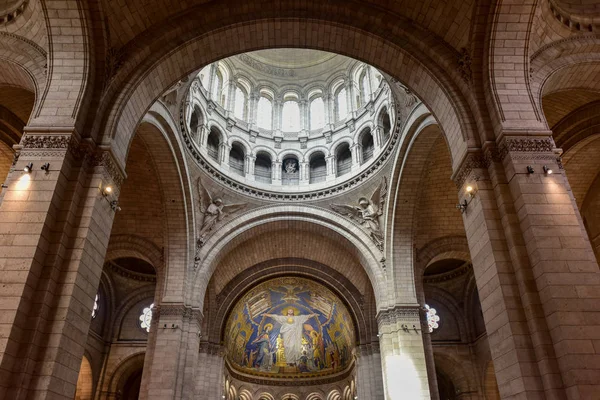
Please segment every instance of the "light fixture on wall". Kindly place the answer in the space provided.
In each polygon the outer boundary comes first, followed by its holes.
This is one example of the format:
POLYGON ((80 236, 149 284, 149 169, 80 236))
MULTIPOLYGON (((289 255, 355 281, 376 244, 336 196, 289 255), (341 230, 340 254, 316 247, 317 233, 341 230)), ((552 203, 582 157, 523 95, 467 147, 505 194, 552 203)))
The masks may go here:
POLYGON ((477 191, 474 186, 470 185, 468 185, 465 189, 466 192, 471 198, 474 197, 477 191))
POLYGON ((103 197, 109 204, 112 210, 116 212, 117 211, 121 211, 118 200, 113 198, 112 196, 114 192, 113 186, 109 185, 104 185, 100 184, 99 190, 101 193, 103 197))
POLYGON ((533 174, 535 172, 533 167, 529 165, 527 167, 527 173, 529 174, 533 174))
POLYGON ((41 170, 45 171, 47 174, 49 171, 50 164, 46 163, 41 166, 41 170))
POLYGON ((543 169, 544 173, 548 175, 551 175, 553 172, 553 170, 548 167, 545 165, 544 164, 543 169))
POLYGON ((29 162, 31 163, 29 163, 24 167, 23 171, 27 173, 31 173, 31 172, 33 169, 33 163, 29 162))
POLYGON ((469 203, 468 203, 466 199, 462 201, 463 202, 456 205, 456 208, 462 212, 460 213, 464 213, 467 209, 469 203))

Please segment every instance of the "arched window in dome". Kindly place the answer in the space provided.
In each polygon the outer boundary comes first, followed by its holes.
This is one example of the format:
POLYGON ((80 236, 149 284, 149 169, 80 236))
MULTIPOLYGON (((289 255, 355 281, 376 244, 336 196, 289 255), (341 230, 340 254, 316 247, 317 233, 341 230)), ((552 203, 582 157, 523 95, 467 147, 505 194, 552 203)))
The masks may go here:
POLYGON ((327 166, 324 154, 321 151, 313 153, 310 157, 309 162, 309 183, 317 183, 326 181, 327 170, 327 166))
POLYGON ((337 175, 338 177, 350 172, 352 165, 352 155, 348 143, 342 143, 337 147, 336 152, 336 163, 337 175))
POLYGON ((245 174, 245 155, 244 148, 238 143, 233 143, 230 151, 229 158, 229 166, 231 171, 239 175, 244 176, 245 174))
POLYGON ((149 332, 151 324, 152 318, 152 309, 154 306, 154 302, 147 307, 144 308, 139 318, 140 323, 140 327, 148 332, 149 332))
POLYGON ((209 135, 208 135, 206 147, 208 156, 214 160, 218 162, 219 160, 219 156, 220 134, 214 126, 210 131, 209 135))
POLYGON ((389 139, 391 131, 391 120, 388 112, 387 107, 384 107, 380 114, 378 119, 378 123, 383 133, 383 141, 385 142, 389 139))
POLYGON ((301 130, 300 121, 300 111, 298 102, 294 100, 289 100, 284 102, 282 110, 282 131, 287 132, 298 132, 301 130))
POLYGON ((257 126, 262 129, 271 130, 272 128, 272 102, 267 97, 261 96, 258 102, 257 109, 257 126))
POLYGON ((362 163, 366 162, 372 158, 374 153, 374 141, 372 133, 370 128, 366 128, 362 135, 361 139, 362 155, 362 163))
POLYGON ((244 90, 238 86, 236 88, 235 95, 234 112, 234 116, 239 119, 245 121, 247 116, 247 96, 244 90))
POLYGON ((346 90, 343 86, 336 94, 336 121, 340 121, 346 118, 348 114, 348 106, 347 101, 346 90))
POLYGON ((325 124, 325 106, 322 97, 317 97, 311 101, 310 106, 310 130, 314 130, 323 128, 325 124))
POLYGON ((260 152, 256 155, 254 173, 256 181, 271 184, 272 182, 272 162, 271 157, 268 153, 260 152))

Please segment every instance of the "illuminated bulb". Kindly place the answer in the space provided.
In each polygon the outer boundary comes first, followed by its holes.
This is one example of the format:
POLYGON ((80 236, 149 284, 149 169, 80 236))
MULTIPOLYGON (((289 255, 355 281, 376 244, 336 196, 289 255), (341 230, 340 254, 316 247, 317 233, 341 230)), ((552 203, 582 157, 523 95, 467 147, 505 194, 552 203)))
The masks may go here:
POLYGON ((473 191, 473 187, 471 186, 467 186, 466 188, 466 192, 469 193, 471 193, 473 191))
POLYGON ((105 192, 109 194, 112 192, 112 188, 111 186, 107 186, 106 188, 105 186, 105 192))
POLYGON ((30 163, 26 165, 23 170, 24 170, 24 172, 30 173, 32 171, 33 167, 33 163, 30 163))
POLYGON ((553 170, 544 165, 543 168, 544 172, 549 175, 553 173, 553 170))

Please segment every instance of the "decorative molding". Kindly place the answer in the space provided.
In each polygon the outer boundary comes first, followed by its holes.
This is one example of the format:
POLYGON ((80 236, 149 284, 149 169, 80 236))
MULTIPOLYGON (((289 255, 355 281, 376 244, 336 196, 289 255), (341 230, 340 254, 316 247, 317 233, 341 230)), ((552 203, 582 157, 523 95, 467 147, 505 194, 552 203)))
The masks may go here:
POLYGON ((349 377, 354 372, 355 364, 354 359, 344 370, 337 372, 331 372, 331 374, 321 377, 311 375, 306 373, 286 374, 281 373, 276 375, 267 373, 262 374, 256 373, 260 376, 250 375, 237 370, 229 361, 226 356, 225 363, 227 370, 232 377, 238 380, 249 383, 266 386, 298 386, 300 379, 302 385, 324 385, 338 382, 349 377))
POLYGON ((514 160, 541 160, 556 161, 556 154, 554 154, 555 144, 552 137, 540 137, 536 138, 528 137, 505 137, 498 146, 492 145, 488 146, 483 153, 479 150, 473 152, 469 152, 452 178, 455 183, 457 188, 461 188, 468 177, 474 169, 487 169, 492 162, 501 162, 509 153, 514 160))
POLYGON ((414 306, 397 306, 393 308, 385 310, 381 310, 377 315, 377 321, 379 326, 384 325, 392 324, 396 324, 399 322, 404 322, 412 324, 418 324, 420 329, 420 318, 422 311, 420 306, 416 305, 414 306))
MULTIPOLYGON (((185 120, 185 110, 182 103, 180 110, 180 134, 182 135, 184 144, 201 169, 209 175, 216 181, 226 186, 235 192, 265 200, 290 202, 301 201, 312 201, 340 194, 348 191, 369 178, 377 172, 394 153, 399 142, 402 125, 396 122, 394 132, 389 139, 388 144, 371 166, 365 170, 359 175, 354 176, 346 181, 335 186, 318 190, 299 193, 288 194, 279 192, 259 189, 243 184, 228 176, 212 165, 198 150, 188 130, 185 120)), ((329 140, 331 140, 331 132, 329 132, 329 140)), ((327 131, 325 135, 327 138, 327 131)))
POLYGON ((76 144, 75 140, 72 135, 41 135, 25 134, 20 144, 24 150, 31 149, 63 149, 67 150, 71 144, 76 144))
POLYGON ((118 49, 111 47, 107 52, 105 59, 105 75, 104 88, 108 87, 109 84, 116 75, 118 71, 122 66, 124 64, 125 54, 122 49, 118 49))
POLYGON ((134 280, 144 282, 156 282, 157 278, 156 275, 146 274, 132 271, 122 267, 112 261, 108 261, 105 265, 108 264, 110 270, 114 272, 123 277, 134 280))
POLYGON ((295 76, 295 71, 291 69, 288 69, 276 67, 263 63, 251 57, 246 54, 241 54, 237 57, 247 65, 261 72, 271 75, 281 77, 291 77, 295 76))
MULTIPOLYGON (((17 35, 13 33, 4 32, 0 32, 0 36, 7 36, 24 42, 31 46, 41 55, 45 58, 47 57, 47 51, 42 47, 36 43, 19 35, 17 35)), ((47 64, 46 62, 45 68, 47 68, 47 64)))
POLYGON ((458 68, 462 78, 465 83, 470 84, 472 80, 472 74, 471 65, 472 61, 470 53, 467 49, 463 47, 460 51, 457 62, 458 64, 458 68))
POLYGON ((588 16, 573 15, 562 9, 556 2, 556 0, 548 0, 549 7, 555 19, 572 31, 579 32, 593 32, 600 29, 600 23, 597 21, 598 13, 593 13, 588 16))
POLYGON ((448 272, 443 273, 430 276, 423 276, 423 282, 427 284, 442 282, 448 281, 466 274, 472 270, 472 264, 466 261, 463 265, 448 272))
POLYGON ((464 184, 464 183, 472 172, 473 170, 487 168, 490 162, 490 158, 484 156, 480 151, 476 152, 469 152, 452 178, 455 183, 456 187, 460 189, 464 184))
POLYGON ((0 25, 6 25, 9 23, 14 21, 17 17, 23 13, 25 9, 29 2, 28 0, 21 0, 21 2, 9 9, 11 11, 4 11, 2 15, 0 15, 0 25))
POLYGON ((537 138, 523 137, 505 137, 499 147, 503 159, 507 152, 552 152, 555 147, 555 144, 552 137, 537 138))
POLYGON ((203 317, 202 312, 198 309, 193 308, 180 303, 176 304, 160 304, 155 306, 155 316, 168 316, 181 317, 183 321, 187 321, 196 322, 199 327, 203 317))

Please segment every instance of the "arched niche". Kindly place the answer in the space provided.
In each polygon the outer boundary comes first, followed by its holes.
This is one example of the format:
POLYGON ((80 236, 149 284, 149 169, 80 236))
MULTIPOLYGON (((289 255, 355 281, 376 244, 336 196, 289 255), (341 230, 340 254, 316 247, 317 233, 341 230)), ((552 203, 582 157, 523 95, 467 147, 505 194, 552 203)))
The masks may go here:
POLYGON ((309 161, 309 183, 315 183, 322 182, 326 180, 327 172, 327 164, 325 159, 325 155, 319 151, 311 154, 309 161))
POLYGON ((349 173, 352 167, 352 156, 349 144, 347 143, 342 143, 335 149, 336 169, 336 176, 342 176, 349 173))
POLYGON ((272 160, 270 154, 263 151, 259 151, 256 156, 254 171, 255 181, 271 184, 272 180, 272 160))

